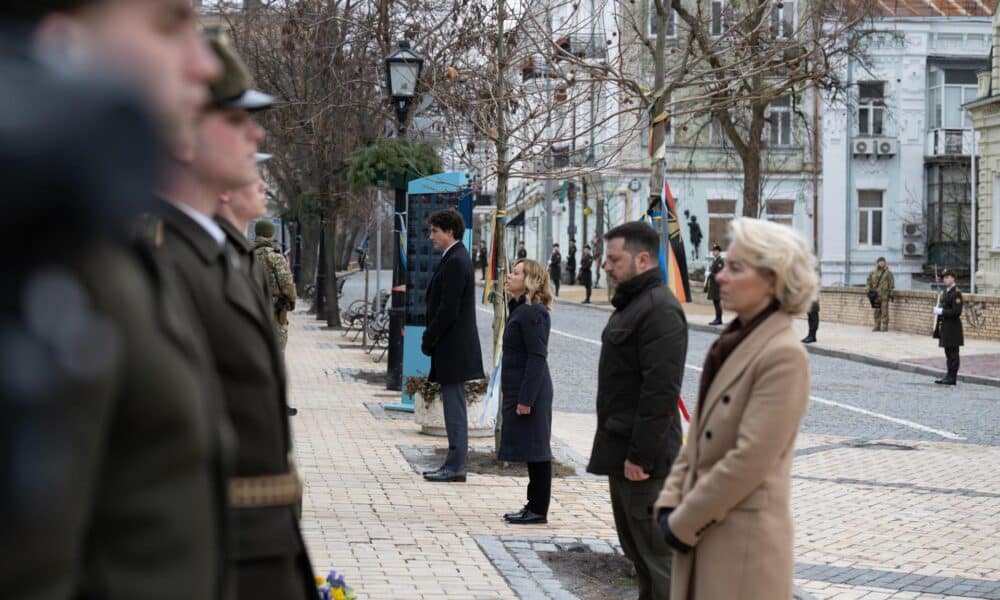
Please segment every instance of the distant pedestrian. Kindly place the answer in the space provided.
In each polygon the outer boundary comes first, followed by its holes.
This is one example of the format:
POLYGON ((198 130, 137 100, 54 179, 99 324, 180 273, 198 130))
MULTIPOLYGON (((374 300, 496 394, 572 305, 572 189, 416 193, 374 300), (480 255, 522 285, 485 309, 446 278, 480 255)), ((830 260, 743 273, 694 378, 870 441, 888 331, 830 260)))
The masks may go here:
POLYGON ((875 268, 869 275, 867 279, 867 294, 874 312, 874 321, 875 325, 872 331, 888 332, 889 323, 889 308, 891 295, 894 288, 894 277, 887 265, 884 257, 879 257, 875 268))
POLYGON ((518 244, 516 254, 516 260, 524 259, 527 258, 527 252, 523 241, 519 241, 518 244))
POLYGON ((702 231, 697 221, 696 216, 692 215, 688 223, 689 227, 689 235, 692 247, 693 258, 697 260, 699 257, 699 251, 700 243, 703 238, 702 231))
POLYGON ((577 265, 576 258, 577 248, 575 239, 570 239, 566 260, 566 269, 568 273, 568 283, 573 286, 576 282, 576 269, 577 265))
POLYGON ((536 261, 522 260, 516 263, 508 276, 505 288, 510 300, 510 315, 503 337, 502 380, 502 421, 499 460, 527 463, 529 478, 526 505, 521 510, 505 514, 504 518, 511 524, 525 524, 546 523, 551 494, 552 456, 550 448, 553 390, 547 359, 551 321, 549 313, 554 302, 545 267, 536 261))
POLYGON ((553 283, 555 294, 558 298, 560 288, 562 268, 562 257, 558 243, 553 244, 552 252, 550 256, 548 268, 550 278, 553 283))
POLYGON ((718 243, 712 246, 712 253, 713 259, 709 266, 705 287, 707 294, 707 298, 712 301, 715 312, 715 319, 709 325, 717 326, 722 324, 722 306, 721 306, 719 285, 716 279, 719 272, 721 272, 724 266, 724 262, 721 256, 721 247, 718 243))
POLYGON ((818 297, 812 304, 807 314, 808 325, 809 329, 807 336, 801 340, 804 343, 815 343, 817 340, 816 333, 817 333, 820 321, 820 307, 818 297))
POLYGON ((476 255, 476 265, 481 271, 481 280, 486 281, 486 273, 489 262, 489 258, 487 248, 485 243, 481 243, 476 255))
POLYGON ((663 537, 674 549, 670 598, 685 600, 715 600, 739 598, 746 600, 790 600, 793 595, 793 526, 790 502, 790 475, 798 429, 808 403, 810 382, 808 357, 792 326, 792 317, 805 311, 816 294, 815 260, 802 236, 788 227, 771 222, 745 218, 732 221, 725 268, 718 276, 725 307, 737 315, 710 348, 702 372, 697 408, 693 413, 686 442, 654 507, 663 537))
POLYGON ((602 346, 598 369, 597 402, 597 427, 587 472, 608 476, 614 520, 623 552, 635 566, 640 600, 668 598, 670 583, 670 550, 652 518, 651 508, 680 449, 682 440, 678 403, 684 372, 688 335, 685 314, 676 298, 662 282, 662 274, 658 265, 659 235, 645 223, 630 222, 607 231, 605 273, 617 288, 612 303, 615 308, 602 333, 602 346))
POLYGON ((275 237, 275 229, 273 224, 268 220, 261 219, 255 225, 255 238, 253 243, 255 262, 263 268, 269 292, 268 302, 274 314, 276 330, 279 346, 283 352, 287 346, 288 328, 288 312, 294 310, 296 301, 296 291, 291 272, 285 259, 274 249, 275 237))
POLYGON ((454 209, 444 209, 431 214, 426 221, 430 226, 430 239, 436 249, 444 253, 429 283, 426 294, 427 309, 426 314, 427 326, 423 334, 421 351, 432 359, 428 379, 440 385, 449 450, 444 464, 440 469, 423 473, 425 480, 436 482, 466 482, 466 467, 468 448, 468 424, 465 382, 484 378, 482 358, 475 313, 475 272, 468 251, 460 241, 466 228, 461 213, 454 209))
POLYGON ((580 264, 580 268, 578 276, 578 283, 585 287, 585 298, 582 303, 587 304, 591 303, 592 283, 592 270, 594 259, 591 253, 591 248, 588 244, 583 247, 580 264))
POLYGON ((954 271, 947 270, 941 275, 947 288, 939 294, 938 303, 934 310, 937 319, 934 333, 934 337, 939 339, 939 347, 944 348, 947 362, 947 373, 944 378, 936 380, 936 384, 956 385, 960 362, 960 347, 964 345, 964 333, 961 318, 963 304, 962 293, 957 289, 954 271))

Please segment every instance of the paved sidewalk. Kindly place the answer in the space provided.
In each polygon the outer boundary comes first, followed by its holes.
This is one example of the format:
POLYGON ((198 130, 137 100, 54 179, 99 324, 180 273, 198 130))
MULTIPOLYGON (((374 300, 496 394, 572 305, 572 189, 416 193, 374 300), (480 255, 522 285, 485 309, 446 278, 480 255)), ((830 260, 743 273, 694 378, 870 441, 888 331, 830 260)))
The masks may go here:
MULTIPOLYGON (((943 351, 930 335, 922 336, 894 331, 878 333, 872 332, 871 327, 832 322, 821 321, 817 336, 819 341, 808 346, 810 352, 896 369, 939 376, 945 372, 945 359, 943 351)), ((959 376, 961 381, 1000 386, 1000 341, 967 339, 961 351, 962 365, 959 376)), ((684 305, 690 328, 701 331, 722 331, 706 324, 714 318, 714 308, 710 305, 688 303, 684 305)), ((580 304, 585 297, 585 290, 580 286, 562 285, 558 302, 580 304)), ((607 289, 593 289, 591 305, 581 305, 610 311, 614 309, 607 300, 607 289)), ((808 333, 808 326, 804 317, 795 321, 795 327, 803 338, 808 333)), ((736 315, 725 311, 723 320, 727 322, 736 315)))
MULTIPOLYGON (((317 574, 335 568, 365 598, 568 598, 534 552, 581 543, 614 551, 617 545, 605 480, 584 474, 554 481, 550 522, 547 526, 521 528, 503 523, 500 514, 523 505, 526 478, 472 475, 466 484, 433 484, 423 481, 398 450, 400 446, 445 447, 446 440, 421 435, 409 416, 384 414, 377 405, 398 400, 398 395, 363 380, 384 372, 384 363, 374 364, 360 348, 300 311, 292 314, 287 358, 291 383, 290 402, 300 409, 293 422, 297 460, 307 482, 302 525, 317 574)), ((886 443, 804 434, 799 440, 793 471, 793 506, 796 522, 797 586, 817 599, 1000 598, 1000 448, 934 442, 886 443)), ((596 419, 592 414, 555 413, 553 423, 556 453, 583 462, 589 454, 596 419)))

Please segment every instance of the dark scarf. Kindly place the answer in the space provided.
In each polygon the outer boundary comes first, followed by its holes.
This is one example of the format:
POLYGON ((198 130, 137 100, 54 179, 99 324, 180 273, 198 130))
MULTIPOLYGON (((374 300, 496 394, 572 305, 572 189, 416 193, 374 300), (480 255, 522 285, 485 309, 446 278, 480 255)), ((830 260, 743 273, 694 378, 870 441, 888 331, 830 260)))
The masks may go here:
POLYGON ((616 287, 616 292, 610 303, 617 309, 620 310, 626 306, 637 296, 644 291, 648 289, 662 284, 662 274, 659 267, 655 267, 630 279, 616 287))
POLYGON ((741 342, 747 337, 769 317, 779 310, 780 303, 776 300, 745 324, 744 326, 737 317, 730 323, 711 347, 705 361, 702 376, 700 382, 698 402, 699 410, 711 384, 724 363, 741 342))

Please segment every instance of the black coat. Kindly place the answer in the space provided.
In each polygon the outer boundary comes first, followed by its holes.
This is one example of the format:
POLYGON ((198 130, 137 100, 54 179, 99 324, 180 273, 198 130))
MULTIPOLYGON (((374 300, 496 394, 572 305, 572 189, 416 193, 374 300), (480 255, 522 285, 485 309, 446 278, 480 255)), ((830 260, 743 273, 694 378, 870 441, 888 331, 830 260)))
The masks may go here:
POLYGON ((594 260, 591 255, 585 255, 581 258, 580 265, 580 269, 578 275, 578 281, 580 285, 589 286, 592 284, 592 268, 594 260))
POLYGON ((718 300, 720 297, 720 287, 715 277, 721 272, 724 267, 724 259, 720 256, 714 258, 709 268, 709 276, 706 284, 707 298, 710 300, 718 300))
POLYGON ((444 254, 429 284, 426 295, 427 309, 427 326, 422 339, 422 352, 431 357, 431 368, 427 379, 440 384, 452 384, 484 378, 482 354, 479 338, 475 310, 476 297, 474 269, 467 250, 461 243, 457 243, 444 254))
POLYGON ((615 308, 602 334, 602 346, 598 371, 597 404, 597 430, 587 470, 592 473, 622 477, 625 459, 640 466, 653 477, 666 477, 681 445, 681 433, 678 400, 684 373, 687 345, 687 326, 684 312, 675 297, 662 283, 660 269, 654 268, 618 286, 612 302, 615 308))
POLYGON ((962 293, 955 286, 943 292, 941 304, 943 311, 938 317, 937 324, 937 336, 939 340, 939 347, 958 347, 964 345, 964 333, 961 318, 963 303, 962 293))
POLYGON ((549 311, 543 304, 526 304, 523 298, 513 306, 504 334, 501 384, 502 394, 502 429, 499 456, 501 460, 520 462, 539 462, 552 460, 550 444, 552 416, 553 386, 547 363, 547 349, 551 323, 549 311), (527 415, 518 415, 515 408, 519 404, 531 406, 533 411, 527 415))
MULTIPOLYGON (((245 272, 239 255, 235 250, 223 248, 196 222, 174 206, 161 201, 156 208, 163 221, 163 243, 160 251, 178 275, 193 310, 195 325, 206 333, 213 357, 214 366, 221 379, 227 411, 236 433, 238 446, 234 475, 243 477, 286 473, 290 470, 291 436, 287 413, 286 382, 283 358, 275 336, 270 309, 261 291, 245 272)), ((305 551, 293 505, 261 508, 235 508, 230 510, 235 543, 229 556, 231 560, 264 559, 299 556, 305 551)))

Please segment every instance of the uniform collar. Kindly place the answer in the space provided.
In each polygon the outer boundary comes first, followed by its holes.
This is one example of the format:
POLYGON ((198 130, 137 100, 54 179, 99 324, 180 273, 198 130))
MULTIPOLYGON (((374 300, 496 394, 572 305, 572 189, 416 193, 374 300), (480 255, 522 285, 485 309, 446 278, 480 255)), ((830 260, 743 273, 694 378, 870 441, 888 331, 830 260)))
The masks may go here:
POLYGON ((223 246, 226 240, 226 233, 215 221, 185 204, 168 199, 167 201, 173 206, 185 214, 206 231, 219 246, 223 246))

